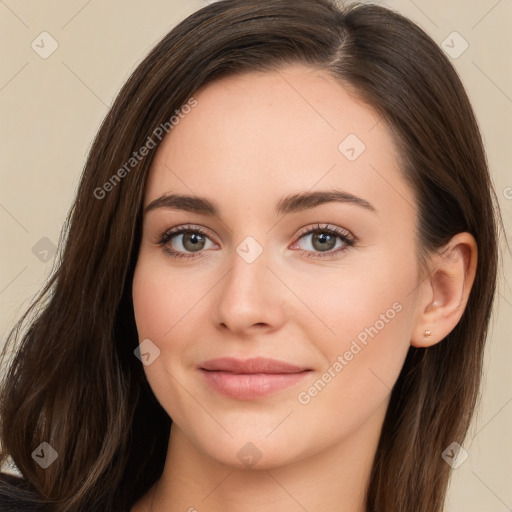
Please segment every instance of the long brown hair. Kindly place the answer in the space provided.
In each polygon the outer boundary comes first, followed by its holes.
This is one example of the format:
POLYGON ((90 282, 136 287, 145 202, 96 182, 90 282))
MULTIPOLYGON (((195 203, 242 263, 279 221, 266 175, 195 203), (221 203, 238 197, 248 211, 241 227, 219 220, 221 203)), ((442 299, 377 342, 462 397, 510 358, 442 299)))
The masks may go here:
POLYGON ((127 511, 153 484, 163 471, 171 422, 151 391, 140 363, 132 352, 139 345, 131 297, 131 284, 141 236, 141 212, 145 184, 156 149, 126 167, 126 163, 152 138, 157 127, 164 126, 198 89, 220 77, 254 70, 269 71, 289 63, 301 63, 325 70, 377 111, 390 128, 399 148, 403 175, 414 191, 418 205, 418 260, 423 261, 430 252, 440 249, 453 235, 467 230, 476 238, 479 253, 476 277, 464 314, 452 332, 440 343, 428 349, 411 347, 392 393, 367 491, 367 511, 392 512, 441 512, 450 472, 440 453, 454 441, 463 443, 476 402, 481 377, 483 352, 495 291, 498 263, 498 205, 490 179, 480 133, 467 96, 455 70, 439 48, 419 27, 400 15, 380 6, 352 4, 344 7, 327 0, 222 0, 200 9, 171 30, 135 70, 115 100, 94 141, 60 242, 61 254, 54 275, 9 336, 3 358, 12 342, 20 341, 4 376, 0 392, 0 463, 10 455, 25 478, 16 484, 4 476, 0 494, 52 511, 127 511), (42 442, 50 443, 59 456, 46 470, 33 461, 32 452, 42 442))

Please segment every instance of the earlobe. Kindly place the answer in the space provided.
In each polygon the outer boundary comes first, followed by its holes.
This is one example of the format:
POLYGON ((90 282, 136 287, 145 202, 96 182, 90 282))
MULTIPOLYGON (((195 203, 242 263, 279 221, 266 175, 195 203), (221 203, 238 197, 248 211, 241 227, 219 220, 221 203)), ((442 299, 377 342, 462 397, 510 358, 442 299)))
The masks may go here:
POLYGON ((441 341, 444 336, 440 336, 441 331, 436 329, 439 325, 436 320, 440 314, 436 311, 440 304, 438 300, 435 300, 428 304, 420 318, 412 336, 411 341, 412 346, 425 348, 433 345, 441 341))
POLYGON ((464 312, 476 274, 477 252, 477 247, 475 239, 470 233, 464 232, 456 235, 439 251, 432 257, 429 275, 422 283, 422 293, 418 297, 425 297, 419 305, 421 312, 418 318, 411 337, 411 346, 424 348, 429 347, 441 341, 454 329, 464 312))

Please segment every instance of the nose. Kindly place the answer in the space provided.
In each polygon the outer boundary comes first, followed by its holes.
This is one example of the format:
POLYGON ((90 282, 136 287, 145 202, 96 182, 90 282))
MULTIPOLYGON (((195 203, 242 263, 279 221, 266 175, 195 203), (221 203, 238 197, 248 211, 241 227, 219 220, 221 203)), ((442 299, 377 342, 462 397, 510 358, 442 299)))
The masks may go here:
POLYGON ((235 251, 231 256, 231 266, 229 271, 216 289, 214 300, 213 312, 215 325, 220 329, 231 332, 239 337, 248 336, 255 333, 271 332, 280 328, 286 320, 286 291, 283 285, 268 266, 270 255, 265 249, 254 261, 246 260, 235 251))

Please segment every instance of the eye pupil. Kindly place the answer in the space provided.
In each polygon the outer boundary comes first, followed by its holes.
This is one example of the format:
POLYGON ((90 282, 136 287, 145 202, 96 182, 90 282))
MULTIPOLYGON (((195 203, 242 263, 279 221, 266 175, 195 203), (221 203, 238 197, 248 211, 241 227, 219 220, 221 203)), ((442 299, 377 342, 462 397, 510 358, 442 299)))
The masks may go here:
POLYGON ((183 233, 183 246, 188 250, 194 251, 202 249, 205 243, 204 237, 197 233, 183 233), (188 246, 189 242, 192 245, 188 246))
POLYGON ((330 234, 323 232, 313 234, 313 245, 316 249, 321 250, 330 250, 335 247, 336 241, 336 237, 330 234), (315 246, 318 241, 320 243, 319 247, 315 246))

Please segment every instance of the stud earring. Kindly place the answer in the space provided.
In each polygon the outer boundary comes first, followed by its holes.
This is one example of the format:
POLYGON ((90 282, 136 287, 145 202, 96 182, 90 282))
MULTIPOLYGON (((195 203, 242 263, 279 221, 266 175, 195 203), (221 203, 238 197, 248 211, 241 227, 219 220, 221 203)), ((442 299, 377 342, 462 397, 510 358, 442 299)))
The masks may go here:
POLYGON ((431 330, 425 330, 424 334, 427 338, 428 337, 432 336, 432 334, 431 330))

